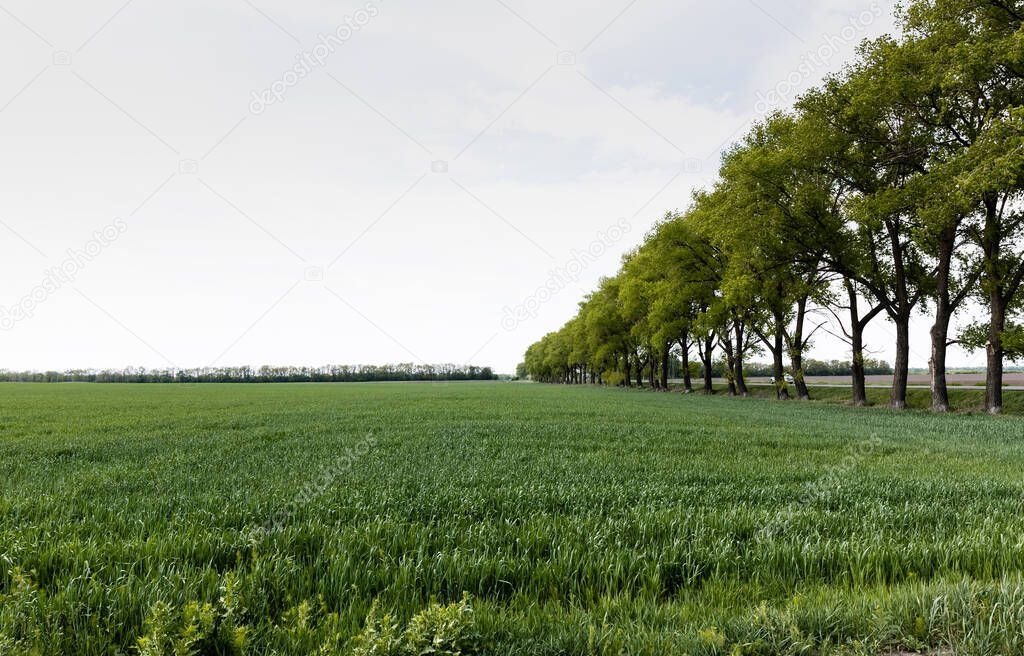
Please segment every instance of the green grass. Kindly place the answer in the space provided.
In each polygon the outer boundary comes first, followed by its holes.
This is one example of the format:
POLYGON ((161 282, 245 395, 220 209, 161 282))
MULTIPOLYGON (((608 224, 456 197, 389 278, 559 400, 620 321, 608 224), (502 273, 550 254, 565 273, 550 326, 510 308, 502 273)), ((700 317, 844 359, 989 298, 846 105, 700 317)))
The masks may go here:
POLYGON ((0 654, 198 653, 202 654, 419 653, 431 643, 442 653, 533 654, 880 654, 898 648, 998 655, 1024 652, 1024 430, 1020 418, 931 414, 578 387, 477 383, 438 385, 0 385, 0 654), (280 530, 259 530, 277 516, 280 530))

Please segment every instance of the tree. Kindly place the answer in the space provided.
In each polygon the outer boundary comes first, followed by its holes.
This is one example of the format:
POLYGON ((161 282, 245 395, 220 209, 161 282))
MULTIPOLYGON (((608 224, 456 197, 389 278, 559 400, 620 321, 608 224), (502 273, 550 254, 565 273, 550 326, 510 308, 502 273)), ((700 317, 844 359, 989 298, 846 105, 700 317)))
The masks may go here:
POLYGON ((799 398, 808 399, 809 393, 803 373, 803 355, 814 331, 806 329, 808 314, 813 303, 822 304, 828 300, 828 275, 824 250, 842 234, 835 228, 833 179, 802 162, 803 152, 795 147, 797 122, 794 117, 778 114, 759 124, 724 159, 719 187, 724 202, 716 232, 719 242, 730 251, 730 264, 723 290, 751 309, 750 327, 773 356, 778 398, 789 398, 784 376, 784 358, 788 353, 799 398))
POLYGON ((986 410, 996 414, 1002 411, 1002 381, 1009 313, 1022 291, 1024 262, 1019 249, 1024 217, 1015 207, 1024 186, 1024 117, 1020 112, 1024 99, 1024 51, 1019 44, 1024 6, 1015 0, 936 0, 911 4, 904 17, 905 29, 915 36, 923 51, 920 57, 935 87, 938 109, 933 114, 947 151, 942 164, 946 183, 942 188, 947 216, 974 215, 965 233, 980 251, 975 267, 981 280, 979 297, 988 304, 986 410))
POLYGON ((724 354, 726 366, 724 371, 730 395, 748 396, 743 368, 746 355, 751 349, 751 327, 758 311, 744 287, 736 283, 738 271, 747 271, 742 262, 738 260, 729 228, 734 217, 729 215, 728 189, 719 183, 711 192, 699 192, 694 195, 694 205, 685 217, 703 243, 703 258, 697 277, 711 287, 703 317, 704 328, 716 334, 718 343, 724 354))
POLYGON ((843 210, 850 225, 847 257, 829 262, 833 270, 870 292, 896 327, 896 358, 890 406, 905 409, 909 368, 909 337, 911 316, 928 292, 932 280, 925 257, 912 238, 918 224, 915 178, 925 173, 930 135, 906 110, 887 96, 886 54, 892 43, 884 38, 862 47, 862 59, 840 76, 830 78, 823 87, 807 94, 797 106, 820 131, 818 146, 823 169, 843 179, 843 210))
POLYGON ((689 379, 689 356, 691 347, 696 346, 704 374, 703 389, 706 394, 712 393, 712 366, 714 338, 706 315, 714 299, 717 278, 712 268, 714 261, 713 248, 709 242, 697 229, 691 212, 681 214, 673 212, 666 215, 652 231, 641 251, 643 255, 643 266, 637 267, 653 282, 650 307, 650 320, 655 327, 655 339, 667 343, 674 341, 679 347, 683 361, 684 387, 689 392, 693 386, 689 379))

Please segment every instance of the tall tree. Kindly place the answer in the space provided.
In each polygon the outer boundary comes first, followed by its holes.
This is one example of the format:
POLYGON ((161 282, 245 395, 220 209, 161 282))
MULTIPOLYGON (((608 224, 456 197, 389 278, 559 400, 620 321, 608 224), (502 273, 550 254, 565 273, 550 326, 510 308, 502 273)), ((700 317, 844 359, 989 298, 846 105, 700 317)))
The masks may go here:
POLYGON ((838 77, 830 78, 823 87, 806 95, 799 104, 800 108, 822 132, 820 152, 825 170, 841 176, 845 182, 844 211, 853 225, 851 234, 857 242, 854 257, 832 261, 832 266, 845 277, 855 281, 874 296, 896 328, 896 355, 890 405, 897 409, 905 408, 909 374, 910 324, 914 312, 928 293, 932 278, 927 259, 912 237, 918 225, 915 179, 926 172, 930 134, 903 108, 886 96, 887 74, 885 54, 892 43, 886 38, 862 47, 862 59, 838 77))
MULTIPOLYGON (((981 278, 981 296, 988 306, 986 409, 991 413, 1001 413, 1003 366, 1009 309, 1015 304, 1024 280, 1024 261, 1020 254, 1022 215, 1015 207, 1024 185, 1024 123, 1020 108, 1024 103, 1024 51, 1020 40, 1024 3, 1014 0, 919 0, 911 4, 901 18, 920 63, 921 77, 931 86, 934 108, 924 113, 938 130, 944 185, 934 185, 943 192, 935 205, 944 211, 949 223, 962 216, 976 216, 965 232, 978 249, 977 273, 981 278)), ((969 284, 954 292, 953 301, 975 287, 969 284)), ((941 299, 936 324, 945 319, 946 312, 941 299)), ((933 331, 933 342, 944 338, 939 328, 933 331)), ((940 405, 943 400, 940 394, 935 401, 940 405)))
POLYGON ((779 398, 789 397, 784 376, 784 357, 788 354, 799 398, 808 399, 809 393, 803 373, 803 355, 814 332, 806 326, 811 305, 826 300, 829 275, 825 266, 827 248, 842 236, 835 214, 834 180, 804 163, 805 152, 797 148, 797 121, 792 117, 779 114, 757 125, 724 159, 719 186, 725 201, 717 235, 732 253, 725 288, 734 294, 746 297, 746 303, 755 309, 751 327, 773 356, 779 398))

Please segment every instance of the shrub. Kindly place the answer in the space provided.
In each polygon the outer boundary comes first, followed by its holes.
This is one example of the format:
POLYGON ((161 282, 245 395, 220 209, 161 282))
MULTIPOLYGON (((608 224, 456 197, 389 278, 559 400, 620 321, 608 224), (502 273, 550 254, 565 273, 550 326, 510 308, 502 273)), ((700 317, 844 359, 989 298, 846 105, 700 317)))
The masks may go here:
POLYGON ((189 656, 202 653, 242 654, 246 646, 249 629, 236 623, 237 616, 242 612, 234 592, 235 582, 230 574, 221 588, 221 595, 216 604, 189 602, 179 611, 171 604, 161 601, 153 605, 145 625, 145 634, 135 642, 140 656, 189 656))
POLYGON ((362 632, 353 640, 352 656, 467 656, 478 653, 481 647, 481 638, 477 632, 469 595, 464 593, 461 601, 446 606, 435 602, 412 617, 404 631, 400 633, 398 623, 391 614, 382 611, 377 601, 373 603, 362 632))

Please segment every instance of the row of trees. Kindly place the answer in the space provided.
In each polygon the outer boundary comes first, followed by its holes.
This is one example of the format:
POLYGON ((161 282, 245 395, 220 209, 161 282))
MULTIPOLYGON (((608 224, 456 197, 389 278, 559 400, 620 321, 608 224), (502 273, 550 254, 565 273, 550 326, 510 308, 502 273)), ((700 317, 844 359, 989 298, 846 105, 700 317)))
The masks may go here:
POLYGON ((70 370, 62 372, 24 372, 0 371, 0 382, 86 382, 109 383, 262 383, 285 382, 378 382, 492 380, 498 379, 491 368, 468 365, 427 365, 403 363, 386 365, 331 365, 320 367, 281 367, 263 366, 259 368, 244 367, 215 367, 188 369, 158 369, 130 368, 122 370, 70 370))
POLYGON ((674 350, 686 362, 695 357, 703 364, 704 390, 709 392, 715 354, 726 363, 730 394, 747 394, 743 362, 753 351, 763 349, 771 355, 780 398, 790 397, 782 376, 788 362, 799 398, 807 398, 804 355, 816 330, 832 330, 850 345, 854 404, 866 404, 864 328, 881 317, 894 325, 896 353, 891 398, 894 409, 906 406, 912 316, 928 311, 933 318, 930 353, 932 407, 947 412, 946 353, 954 342, 987 353, 986 407, 990 413, 1001 413, 1004 360, 1024 354, 1024 330, 1016 320, 1024 309, 1024 259, 1022 255, 1024 163, 1024 2, 1009 0, 915 0, 899 11, 900 34, 863 43, 855 61, 802 97, 791 111, 776 113, 758 124, 724 156, 717 184, 695 194, 688 211, 668 213, 637 250, 628 254, 618 275, 603 280, 567 325, 528 349, 525 365, 532 378, 547 381, 624 383, 644 377, 666 386, 665 363, 674 350), (953 317, 968 307, 982 308, 979 316, 962 334, 950 334, 953 317))
MULTIPOLYGON (((852 372, 851 362, 843 360, 826 361, 810 358, 804 361, 804 376, 850 376, 852 372)), ((863 365, 865 376, 892 375, 893 371, 892 365, 884 360, 865 358, 863 365)), ((772 363, 759 362, 744 362, 744 377, 768 377, 776 375, 772 363)), ((684 378, 683 366, 679 348, 672 347, 667 365, 667 379, 675 380, 684 378)), ((703 369, 699 361, 689 361, 687 369, 691 380, 691 392, 693 378, 703 377, 703 369)), ((714 363, 712 374, 713 378, 727 378, 726 364, 723 358, 714 363)), ((526 362, 521 362, 517 367, 514 379, 521 380, 531 378, 526 362)), ((660 378, 653 378, 650 382, 660 387, 661 383, 660 378)))

